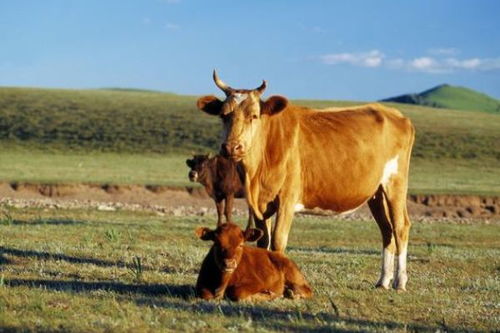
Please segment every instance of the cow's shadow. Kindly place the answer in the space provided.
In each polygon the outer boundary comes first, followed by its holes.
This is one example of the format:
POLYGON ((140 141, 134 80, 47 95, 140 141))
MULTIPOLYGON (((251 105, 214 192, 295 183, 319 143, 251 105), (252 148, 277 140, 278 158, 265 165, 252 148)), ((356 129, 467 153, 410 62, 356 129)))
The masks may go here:
POLYGON ((357 330, 388 330, 433 331, 439 329, 450 329, 444 325, 434 327, 418 324, 409 324, 390 321, 373 321, 354 318, 338 314, 334 311, 324 311, 313 313, 306 311, 299 311, 295 309, 279 309, 265 306, 261 303, 237 303, 226 301, 195 301, 195 291, 193 285, 153 284, 129 284, 105 281, 101 282, 95 282, 50 280, 12 279, 5 279, 5 285, 13 288, 20 287, 41 288, 45 290, 50 290, 62 292, 85 293, 101 290, 129 296, 134 293, 133 301, 139 306, 143 307, 162 308, 175 311, 182 311, 192 313, 214 314, 237 318, 246 318, 268 329, 293 332, 328 332, 332 331, 351 332, 349 325, 355 326, 357 330), (337 321, 342 326, 348 326, 344 329, 334 325, 337 321))
POLYGON ((5 279, 4 283, 10 287, 18 287, 22 286, 34 288, 40 288, 48 290, 67 292, 85 293, 99 290, 104 291, 112 292, 120 294, 137 294, 147 296, 168 296, 181 299, 188 299, 195 296, 194 286, 188 285, 154 284, 128 284, 120 282, 102 281, 89 281, 67 280, 47 280, 25 279, 5 279))
POLYGON ((356 327, 356 331, 391 330, 430 331, 435 331, 438 329, 449 329, 445 326, 438 326, 434 327, 417 324, 409 324, 390 321, 373 321, 354 318, 343 315, 338 315, 332 308, 332 312, 324 311, 313 313, 306 311, 299 311, 296 309, 283 309, 271 308, 260 303, 237 303, 226 301, 212 301, 186 302, 179 300, 152 299, 143 297, 136 300, 136 303, 141 306, 154 307, 160 307, 171 310, 178 311, 185 311, 191 313, 221 314, 227 317, 246 318, 270 330, 274 330, 290 332, 352 332, 352 329, 347 328, 343 329, 332 325, 336 322, 340 322, 340 326, 352 325, 356 327))
POLYGON ((16 226, 19 225, 42 225, 40 226, 46 225, 48 226, 53 225, 76 226, 80 226, 84 225, 91 226, 101 226, 108 225, 114 227, 118 227, 122 226, 128 227, 141 225, 137 223, 123 223, 115 222, 97 221, 79 220, 68 218, 37 218, 32 220, 14 219, 11 224, 16 226))
POLYGON ((309 253, 313 252, 337 254, 367 255, 371 256, 380 255, 381 252, 379 251, 368 249, 353 249, 337 247, 327 247, 323 246, 317 247, 308 247, 288 246, 287 251, 300 253, 303 252, 309 253))
POLYGON ((46 260, 65 261, 70 263, 79 264, 91 264, 102 267, 127 267, 127 263, 120 261, 115 262, 102 259, 94 258, 90 258, 71 256, 59 253, 52 253, 43 251, 29 250, 23 250, 1 246, 0 247, 0 255, 6 254, 19 257, 31 258, 35 258, 41 260, 46 260))

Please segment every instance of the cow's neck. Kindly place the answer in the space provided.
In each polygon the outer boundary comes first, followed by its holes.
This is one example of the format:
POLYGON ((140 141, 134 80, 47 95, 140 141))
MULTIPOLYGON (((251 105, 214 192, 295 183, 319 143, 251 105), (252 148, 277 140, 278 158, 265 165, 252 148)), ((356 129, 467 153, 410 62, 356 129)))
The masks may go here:
POLYGON ((245 157, 242 161, 245 169, 245 187, 248 204, 252 207, 258 218, 263 217, 258 206, 261 199, 262 190, 270 188, 267 183, 272 178, 271 174, 280 174, 284 177, 285 173, 280 171, 288 161, 290 149, 295 141, 297 133, 296 120, 294 116, 285 114, 286 110, 282 114, 273 116, 263 120, 261 125, 253 137, 259 139, 252 141, 252 146, 245 157))

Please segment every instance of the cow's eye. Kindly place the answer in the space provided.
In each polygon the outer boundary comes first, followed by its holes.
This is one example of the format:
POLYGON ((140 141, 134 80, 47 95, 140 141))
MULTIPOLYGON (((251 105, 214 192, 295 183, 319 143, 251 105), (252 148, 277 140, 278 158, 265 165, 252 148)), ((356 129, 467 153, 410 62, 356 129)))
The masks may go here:
POLYGON ((255 113, 253 116, 252 114, 252 119, 254 120, 258 119, 258 117, 255 113))

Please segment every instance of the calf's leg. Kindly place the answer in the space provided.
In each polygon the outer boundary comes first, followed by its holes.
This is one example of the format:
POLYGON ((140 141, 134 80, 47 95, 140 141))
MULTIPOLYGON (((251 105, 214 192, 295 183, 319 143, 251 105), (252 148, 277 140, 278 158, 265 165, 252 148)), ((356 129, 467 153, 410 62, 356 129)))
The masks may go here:
POLYGON ((224 213, 226 220, 227 224, 228 223, 232 222, 232 214, 234 198, 234 194, 228 194, 225 199, 225 208, 224 213))
POLYGON ((223 200, 218 198, 217 198, 213 200, 215 200, 215 201, 217 212, 217 226, 220 226, 222 223, 223 206, 223 200))

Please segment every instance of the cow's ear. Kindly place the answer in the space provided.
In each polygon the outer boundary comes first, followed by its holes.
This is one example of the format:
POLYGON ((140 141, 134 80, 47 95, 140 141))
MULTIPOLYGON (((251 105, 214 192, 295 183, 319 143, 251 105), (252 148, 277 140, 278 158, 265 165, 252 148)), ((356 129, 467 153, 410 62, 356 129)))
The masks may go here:
POLYGON ((261 114, 273 115, 278 113, 282 111, 287 107, 288 101, 285 97, 274 95, 276 96, 272 96, 267 100, 261 104, 261 114))
POLYGON ((208 241, 209 240, 214 240, 214 235, 215 237, 214 231, 206 227, 198 227, 195 231, 196 236, 202 240, 208 241))
POLYGON ((197 107, 201 110, 211 115, 218 115, 221 113, 223 102, 221 101, 216 97, 212 95, 210 96, 204 96, 198 99, 197 103, 197 107))
POLYGON ((259 229, 253 228, 248 228, 244 231, 244 235, 245 241, 252 242, 256 241, 262 237, 263 235, 263 231, 259 229))
POLYGON ((186 165, 191 168, 193 167, 193 162, 195 162, 191 159, 187 159, 186 161, 186 165))

